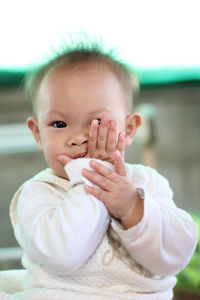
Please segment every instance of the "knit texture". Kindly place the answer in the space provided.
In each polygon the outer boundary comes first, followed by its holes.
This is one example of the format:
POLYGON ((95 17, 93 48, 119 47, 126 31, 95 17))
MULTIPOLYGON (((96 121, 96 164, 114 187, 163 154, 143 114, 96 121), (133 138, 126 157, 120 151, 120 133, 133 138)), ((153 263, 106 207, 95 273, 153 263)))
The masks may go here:
MULTIPOLYGON (((24 253, 22 260, 23 265, 27 271, 14 271, 17 272, 23 272, 21 277, 11 271, 7 276, 7 282, 2 280, 1 283, 2 291, 11 295, 12 293, 12 298, 2 298, 7 296, 0 292, 0 300, 20 299, 39 300, 87 300, 167 300, 171 300, 173 296, 172 290, 176 282, 175 276, 163 277, 155 276, 136 262, 129 254, 120 242, 120 238, 113 229, 119 225, 116 219, 111 219, 111 223, 108 231, 103 238, 100 244, 93 255, 89 259, 86 264, 77 271, 68 276, 60 276, 49 272, 42 266, 38 264, 24 253), (13 287, 14 281, 17 286, 13 287), (10 281, 10 286, 6 283, 10 281), (19 280, 16 281, 17 276, 19 280)), ((35 176, 31 181, 42 181, 55 187, 62 187, 67 193, 69 190, 69 182, 54 175, 50 169, 46 169, 35 176)), ((22 185, 13 198, 10 209, 11 222, 15 228, 18 224, 17 215, 17 206, 20 194, 23 187, 22 185)))

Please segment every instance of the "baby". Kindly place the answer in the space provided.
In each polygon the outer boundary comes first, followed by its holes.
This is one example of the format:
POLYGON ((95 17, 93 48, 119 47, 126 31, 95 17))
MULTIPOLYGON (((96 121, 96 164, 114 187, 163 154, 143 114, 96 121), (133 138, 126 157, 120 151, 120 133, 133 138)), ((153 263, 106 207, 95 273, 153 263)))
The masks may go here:
POLYGON ((22 185, 13 198, 11 205, 11 219, 16 238, 25 253, 22 262, 27 271, 23 281, 22 291, 13 295, 16 299, 109 300, 159 300, 170 300, 173 296, 173 288, 176 283, 175 275, 188 264, 197 244, 197 229, 190 216, 184 211, 176 207, 172 199, 173 195, 167 180, 151 168, 140 165, 131 165, 124 162, 125 147, 130 146, 142 121, 139 114, 130 112, 132 100, 136 92, 131 73, 127 66, 96 47, 87 47, 83 46, 65 51, 38 69, 27 82, 33 103, 34 116, 30 117, 27 123, 34 136, 39 148, 43 153, 49 168, 41 172, 22 185))

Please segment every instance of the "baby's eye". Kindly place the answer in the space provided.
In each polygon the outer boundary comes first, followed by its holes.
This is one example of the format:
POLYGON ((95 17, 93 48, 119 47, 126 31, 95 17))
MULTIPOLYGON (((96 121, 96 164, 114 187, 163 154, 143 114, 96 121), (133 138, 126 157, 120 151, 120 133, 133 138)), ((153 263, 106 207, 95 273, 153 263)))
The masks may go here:
POLYGON ((57 122, 53 122, 52 125, 53 127, 58 128, 62 128, 67 127, 67 124, 65 122, 61 121, 55 121, 57 122))

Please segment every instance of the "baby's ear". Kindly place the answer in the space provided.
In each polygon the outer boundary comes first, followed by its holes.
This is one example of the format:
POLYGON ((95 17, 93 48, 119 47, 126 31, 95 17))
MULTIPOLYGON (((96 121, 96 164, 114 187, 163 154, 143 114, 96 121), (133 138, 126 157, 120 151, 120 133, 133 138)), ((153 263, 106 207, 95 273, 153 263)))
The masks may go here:
POLYGON ((131 113, 133 114, 129 114, 126 118, 126 123, 125 140, 125 144, 126 146, 130 146, 137 131, 142 122, 142 118, 140 114, 138 113, 131 113))
POLYGON ((27 125, 30 130, 31 130, 34 137, 36 141, 36 142, 38 145, 39 150, 41 151, 43 150, 42 147, 42 142, 41 140, 39 128, 38 121, 37 119, 31 116, 27 120, 27 125))

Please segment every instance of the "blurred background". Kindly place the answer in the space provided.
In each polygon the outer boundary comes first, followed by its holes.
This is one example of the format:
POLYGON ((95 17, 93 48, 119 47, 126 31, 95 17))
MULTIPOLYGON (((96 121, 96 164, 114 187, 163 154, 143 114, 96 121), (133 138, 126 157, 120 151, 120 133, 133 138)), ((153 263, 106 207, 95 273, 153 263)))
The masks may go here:
MULTIPOLYGON (((140 94, 134 104, 134 109, 142 114, 144 122, 131 148, 127 149, 126 160, 132 163, 141 163, 154 167, 162 174, 167 177, 174 191, 174 198, 177 205, 195 215, 197 222, 200 215, 200 56, 200 43, 199 39, 200 21, 199 17, 200 1, 187 1, 171 0, 165 1, 147 0, 99 1, 79 0, 67 1, 41 0, 15 1, 0 1, 0 35, 1 39, 0 56, 0 238, 0 270, 21 267, 19 259, 21 252, 14 237, 9 218, 9 206, 12 196, 21 184, 40 170, 46 167, 42 154, 38 151, 33 139, 25 125, 25 121, 32 111, 23 90, 23 80, 26 73, 33 66, 46 60, 53 51, 60 48, 67 41, 83 37, 82 32, 102 40, 106 48, 115 47, 119 57, 134 67, 140 82, 140 94)), ((197 294, 200 289, 200 255, 198 251, 198 258, 188 272, 181 277, 179 286, 197 294)))

